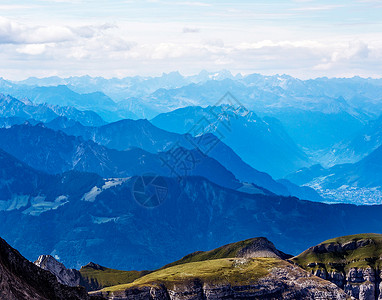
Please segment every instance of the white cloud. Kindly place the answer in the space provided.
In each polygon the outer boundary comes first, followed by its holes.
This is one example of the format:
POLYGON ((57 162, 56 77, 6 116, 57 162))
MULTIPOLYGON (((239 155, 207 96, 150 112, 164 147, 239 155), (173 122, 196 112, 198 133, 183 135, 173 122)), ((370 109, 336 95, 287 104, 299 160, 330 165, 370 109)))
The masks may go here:
POLYGON ((37 6, 27 5, 23 5, 7 4, 1 4, 0 7, 0 11, 9 11, 13 10, 30 9, 35 7, 37 6))
POLYGON ((46 26, 26 25, 0 16, 0 44, 33 44, 56 43, 60 43, 70 41, 74 41, 80 38, 91 38, 101 32, 115 27, 115 25, 107 24, 92 26, 66 26, 52 25, 46 26))
POLYGON ((42 54, 44 53, 46 49, 46 45, 42 44, 30 44, 19 47, 15 50, 19 53, 31 55, 37 55, 42 54))
POLYGON ((184 27, 182 31, 184 33, 196 33, 200 32, 200 29, 198 28, 188 27, 184 27))
POLYGON ((190 1, 186 2, 176 2, 177 5, 193 6, 208 7, 212 5, 210 3, 202 2, 193 1, 190 1))
POLYGON ((339 8, 345 7, 345 5, 319 5, 317 6, 305 6, 291 9, 291 10, 296 11, 300 11, 304 12, 309 11, 320 11, 331 10, 339 8))
MULTIPOLYGON (((24 5, 29 3, 15 0, 13 5, 0 5, 4 17, 0 17, 0 76, 24 77, 30 75, 63 75, 85 74, 105 76, 146 75, 177 70, 190 74, 205 69, 218 69, 220 65, 237 72, 287 73, 302 77, 327 76, 339 76, 350 74, 382 75, 382 46, 380 21, 359 14, 357 8, 375 7, 380 1, 372 0, 360 0, 350 1, 347 7, 326 1, 306 0, 294 0, 286 4, 279 2, 277 6, 272 2, 263 3, 247 1, 227 2, 198 1, 152 0, 141 1, 135 0, 102 1, 96 5, 89 5, 90 0, 57 0, 36 2, 43 8, 28 11, 24 5)), ((372 13, 377 13, 377 9, 373 9, 372 13)))

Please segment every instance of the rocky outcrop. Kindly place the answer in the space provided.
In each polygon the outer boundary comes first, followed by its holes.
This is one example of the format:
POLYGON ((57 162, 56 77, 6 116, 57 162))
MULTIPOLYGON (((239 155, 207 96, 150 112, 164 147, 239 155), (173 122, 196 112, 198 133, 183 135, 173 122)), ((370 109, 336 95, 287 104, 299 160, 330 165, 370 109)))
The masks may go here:
POLYGON ((360 300, 372 300, 381 299, 381 295, 379 289, 381 285, 380 280, 377 275, 381 271, 377 271, 371 268, 362 269, 358 268, 350 268, 346 275, 346 279, 344 287, 345 292, 349 295, 360 300))
POLYGON ((81 275, 79 271, 74 269, 67 269, 63 264, 59 262, 53 257, 49 255, 41 255, 34 263, 41 268, 45 270, 49 271, 54 274, 59 282, 66 285, 74 287, 80 285, 81 275))
POLYGON ((8 245, 4 240, 0 238, 0 299, 15 300, 87 300, 91 299, 83 287, 69 287, 58 282, 55 276, 48 271, 42 269, 27 260, 17 251, 8 245))
POLYGON ((337 271, 328 272, 324 269, 317 269, 311 272, 316 276, 329 281, 335 284, 342 289, 350 296, 360 300, 371 300, 382 299, 382 295, 381 292, 382 288, 380 275, 381 271, 370 268, 362 269, 364 268, 350 268, 348 272, 335 272, 337 271))
POLYGON ((263 237, 258 238, 250 239, 250 243, 244 247, 243 247, 237 252, 236 257, 246 258, 265 257, 269 257, 285 259, 293 257, 292 256, 284 253, 276 248, 272 242, 267 239, 263 237))
POLYGON ((344 243, 338 243, 334 242, 330 243, 323 243, 312 247, 307 250, 309 251, 320 254, 327 253, 342 253, 346 251, 352 251, 369 245, 374 243, 375 242, 371 239, 366 238, 366 239, 355 240, 351 240, 344 243))
POLYGON ((382 235, 374 234, 364 234, 358 235, 343 237, 327 241, 310 248, 292 260, 315 275, 321 278, 332 282, 345 291, 346 294, 356 299, 363 300, 382 300, 382 286, 381 282, 382 276, 381 266, 382 240, 382 235))

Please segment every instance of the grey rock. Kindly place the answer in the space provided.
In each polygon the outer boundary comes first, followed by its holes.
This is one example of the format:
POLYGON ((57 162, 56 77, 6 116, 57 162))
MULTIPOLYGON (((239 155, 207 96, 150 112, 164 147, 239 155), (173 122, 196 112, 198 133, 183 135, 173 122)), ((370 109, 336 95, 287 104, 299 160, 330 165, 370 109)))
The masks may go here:
POLYGON ((59 283, 54 275, 47 271, 40 268, 27 260, 17 251, 8 245, 5 241, 0 238, 0 299, 15 300, 88 300, 93 297, 89 296, 83 287, 70 287, 59 283))
POLYGON ((34 263, 41 268, 50 272, 55 275, 58 281, 63 284, 74 287, 79 285, 80 283, 81 276, 79 271, 74 269, 67 269, 63 264, 59 262, 53 257, 49 255, 41 255, 34 263))

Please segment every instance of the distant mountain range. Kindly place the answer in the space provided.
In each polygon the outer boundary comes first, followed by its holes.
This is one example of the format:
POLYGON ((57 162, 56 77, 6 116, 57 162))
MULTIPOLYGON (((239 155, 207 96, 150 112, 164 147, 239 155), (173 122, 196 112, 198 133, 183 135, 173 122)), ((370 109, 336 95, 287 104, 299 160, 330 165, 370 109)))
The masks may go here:
POLYGON ((69 106, 59 106, 43 104, 33 104, 27 99, 19 100, 10 96, 6 96, 0 93, 0 123, 3 126, 10 126, 15 124, 19 124, 27 120, 31 119, 43 122, 50 122, 59 116, 63 116, 77 121, 85 125, 99 126, 107 123, 102 118, 92 111, 81 111, 69 106))
POLYGON ((24 125, 16 125, 8 129, 0 129, 0 147, 20 160, 34 168, 51 174, 55 174, 72 170, 95 173, 105 178, 116 177, 120 178, 151 173, 166 176, 183 176, 192 175, 203 176, 221 185, 232 188, 239 188, 241 185, 234 175, 214 159, 200 154, 197 150, 188 150, 180 147, 170 150, 181 154, 187 158, 187 166, 180 165, 178 161, 170 161, 169 166, 165 165, 166 160, 173 159, 171 152, 155 153, 150 153, 139 148, 134 148, 124 151, 120 151, 107 148, 92 141, 87 141, 79 137, 69 136, 60 131, 55 131, 45 127, 41 124, 35 125, 26 124, 24 125))
POLYGON ((105 120, 109 122, 127 118, 153 118, 157 115, 188 106, 201 106, 216 105, 226 92, 230 92, 244 106, 262 117, 269 116, 280 120, 289 136, 306 152, 311 159, 327 166, 340 162, 345 162, 346 153, 339 157, 335 153, 327 154, 334 144, 344 144, 352 140, 368 121, 376 120, 382 113, 381 96, 382 80, 367 78, 320 78, 308 80, 302 80, 285 75, 264 76, 259 74, 241 75, 234 76, 228 71, 211 73, 204 71, 194 76, 183 76, 177 72, 165 74, 159 77, 133 77, 105 79, 101 77, 93 78, 88 76, 63 78, 54 77, 44 78, 32 78, 19 82, 12 82, 0 79, 0 90, 17 98, 27 98, 36 104, 41 103, 69 105, 81 110, 94 110, 105 120))
POLYGON ((272 179, 268 174, 257 171, 242 161, 240 157, 226 145, 211 134, 207 134, 202 137, 194 137, 189 134, 180 134, 174 133, 160 129, 146 120, 123 120, 98 127, 87 127, 80 124, 64 118, 58 118, 45 125, 49 128, 62 131, 69 135, 79 136, 87 140, 91 140, 106 147, 122 151, 137 147, 149 152, 153 153, 169 151, 174 147, 183 147, 190 150, 196 147, 206 154, 220 163, 234 174, 239 180, 254 183, 259 186, 263 187, 277 194, 289 195, 288 190, 283 186, 272 179))
POLYGON ((346 186, 365 187, 378 187, 382 186, 382 167, 381 163, 382 157, 382 147, 379 147, 370 154, 357 163, 351 164, 345 164, 337 165, 328 169, 323 168, 318 165, 312 166, 312 167, 300 170, 286 178, 298 184, 305 184, 315 180, 319 180, 320 184, 323 188, 337 188, 346 185, 346 186))
POLYGON ((141 189, 140 179, 146 182, 152 181, 152 177, 146 176, 121 179, 115 178, 103 179, 94 174, 73 172, 60 175, 47 175, 27 167, 7 154, 2 153, 2 167, 1 190, 6 200, 1 201, 0 217, 1 223, 0 234, 20 250, 29 258, 34 259, 42 253, 60 257, 62 262, 71 267, 77 267, 91 261, 121 269, 153 269, 179 258, 182 254, 202 249, 209 249, 231 241, 243 239, 261 234, 269 236, 278 243, 283 250, 292 254, 300 252, 309 245, 328 238, 333 235, 351 234, 357 231, 378 231, 380 223, 381 206, 329 205, 299 200, 295 198, 278 196, 261 191, 254 193, 248 193, 219 186, 206 179, 199 177, 186 177, 179 183, 177 179, 163 177, 162 185, 158 187, 152 186, 147 190, 141 189), (164 195, 154 208, 146 206, 146 199, 160 191, 164 195), (325 222, 317 222, 317 216, 325 216, 325 222), (368 219, 363 224, 357 221, 363 218, 368 219))
POLYGON ((379 203, 382 199, 382 192, 381 188, 382 184, 382 168, 381 164, 382 156, 382 145, 357 163, 339 164, 327 169, 319 165, 315 165, 308 168, 302 169, 286 177, 295 184, 312 187, 319 191, 322 196, 330 198, 337 201, 359 204, 366 203, 379 203))
MULTIPOLYGON (((238 127, 232 132, 220 134, 226 126, 207 119, 210 125, 198 128, 211 132, 233 150, 245 162, 255 169, 268 173, 275 178, 281 178, 303 167, 319 163, 326 168, 342 163, 356 163, 381 145, 379 119, 381 110, 379 98, 381 87, 381 81, 356 77, 348 79, 324 78, 303 81, 289 76, 264 76, 256 74, 245 76, 233 76, 228 71, 212 73, 203 72, 197 76, 191 77, 183 76, 178 73, 165 74, 161 77, 153 78, 140 77, 120 79, 109 79, 85 77, 38 79, 34 78, 21 82, 12 82, 0 79, 0 91, 17 96, 22 100, 17 100, 9 96, 2 96, 3 111, 0 115, 0 127, 8 127, 28 120, 32 124, 38 124, 34 120, 50 123, 58 116, 63 116, 87 126, 98 127, 106 124, 99 115, 85 109, 97 111, 108 121, 113 121, 128 117, 156 115, 157 113, 188 105, 203 105, 199 107, 182 108, 178 110, 186 112, 180 118, 180 123, 169 118, 177 119, 174 112, 163 113, 152 120, 155 125, 169 131, 184 133, 195 128, 189 126, 200 121, 199 116, 205 114, 209 104, 225 104, 217 101, 228 91, 234 96, 237 105, 242 105, 245 112, 256 111, 246 115, 247 119, 234 117, 226 120, 238 127), (127 96, 116 100, 105 95, 102 91, 118 91, 127 96), (242 135, 254 142, 248 150, 242 135), (143 92, 139 95, 133 93, 135 88, 143 92), (57 103, 71 105, 57 107, 57 103), (51 104, 37 104, 46 102, 51 104), (205 111, 201 115, 199 110, 205 111)), ((247 180, 282 195, 291 194, 308 199, 305 193, 296 193, 295 185, 285 188, 286 182, 281 186, 262 176, 257 176, 249 169, 243 172, 242 164, 236 163, 227 164, 232 160, 219 158, 220 151, 216 151, 213 157, 234 174, 241 181, 247 180)), ((134 146, 141 147, 150 152, 149 142, 140 146, 138 135, 134 146)), ((367 192, 362 199, 369 203, 370 198, 378 196, 367 192)), ((119 145, 108 145, 107 138, 97 142, 112 148, 119 145)), ((85 140, 90 139, 89 134, 79 133, 85 140)), ((316 194, 315 200, 321 200, 316 194)))
MULTIPOLYGON (((118 102, 129 97, 144 97, 161 89, 163 91, 168 90, 170 94, 177 95, 182 94, 187 98, 195 100, 204 99, 204 105, 211 105, 218 101, 225 92, 229 91, 240 99, 246 102, 251 99, 255 99, 263 103, 274 101, 280 101, 289 106, 299 104, 300 108, 309 106, 317 110, 328 113, 339 108, 339 104, 335 104, 337 99, 343 98, 348 104, 348 108, 362 106, 369 113, 376 115, 375 108, 381 106, 377 102, 380 98, 380 90, 382 86, 382 80, 376 79, 355 77, 351 78, 321 78, 306 80, 302 80, 286 75, 280 75, 266 76, 258 74, 252 74, 244 76, 239 74, 234 76, 227 69, 219 72, 201 71, 198 75, 184 76, 177 72, 168 73, 158 77, 143 77, 139 76, 131 77, 106 79, 101 77, 92 77, 88 76, 61 78, 57 77, 39 78, 30 78, 16 83, 21 85, 34 87, 68 85, 72 90, 82 94, 102 91, 118 102), (248 97, 240 97, 245 93, 248 97), (249 93, 250 90, 257 93, 249 93), (326 103, 321 100, 326 99, 326 103), (328 107, 328 103, 333 104, 328 107), (193 93, 186 92, 188 90, 193 93)), ((6 87, 14 83, 4 82, 1 87, 6 87)))
MULTIPOLYGON (((302 80, 286 75, 265 76, 260 74, 240 75, 233 76, 228 70, 217 72, 209 72, 203 71, 193 76, 183 76, 177 72, 165 74, 159 77, 132 77, 107 79, 100 77, 95 78, 87 76, 63 78, 56 77, 42 78, 30 78, 21 82, 0 81, 0 88, 5 91, 28 89, 32 92, 34 88, 45 87, 52 92, 54 86, 68 86, 71 90, 81 94, 90 94, 98 92, 102 92, 118 102, 131 98, 140 99, 144 107, 149 106, 166 109, 158 112, 164 112, 175 108, 179 108, 181 103, 187 107, 191 104, 205 106, 215 104, 228 90, 234 95, 249 109, 260 113, 276 109, 291 108, 314 111, 318 111, 328 114, 345 111, 362 119, 372 116, 377 117, 381 114, 382 110, 380 103, 380 92, 382 85, 382 80, 376 79, 355 77, 351 78, 320 78, 308 80, 302 80)), ((41 91, 44 89, 37 89, 34 91, 41 91)), ((68 95, 67 91, 63 95, 68 95)))
MULTIPOLYGON (((78 122, 63 117, 59 117, 44 125, 32 126, 38 122, 29 119, 32 124, 17 126, 7 129, 0 129, 0 146, 20 159, 32 165, 36 168, 50 173, 61 172, 73 169, 81 171, 90 171, 106 177, 127 176, 143 174, 148 171, 164 175, 171 175, 171 168, 166 167, 161 160, 163 156, 168 157, 172 150, 184 148, 190 150, 198 148, 204 155, 194 151, 193 157, 199 159, 193 174, 205 176, 211 179, 215 178, 219 183, 229 187, 240 186, 232 179, 231 171, 240 182, 252 183, 279 195, 293 195, 306 200, 323 201, 324 199, 311 189, 298 187, 290 183, 286 185, 275 181, 268 174, 258 171, 242 161, 240 157, 226 145, 210 134, 195 138, 190 135, 182 135, 165 131, 154 126, 146 120, 123 120, 98 127, 84 126, 78 122), (142 166, 137 162, 140 155, 146 156, 146 161, 142 166), (13 136, 19 136, 17 143, 9 143, 13 136), (68 136, 48 130, 48 128, 65 132, 68 136), (216 174, 228 180, 218 181, 216 174), (30 148, 18 147, 30 143, 30 148), (48 145, 42 146, 42 141, 46 141, 48 145), (75 139, 69 136, 75 136, 83 139, 75 139), (227 168, 222 172, 213 172, 227 168), (130 161, 130 165, 126 165, 126 161, 130 161), (145 155, 144 151, 150 152, 145 155)), ((250 185, 246 185, 245 190, 249 192, 250 185)), ((184 171, 177 175, 186 175, 184 171)), ((189 165, 194 164, 188 161, 189 165)))
POLYGON ((357 162, 375 150, 382 145, 382 115, 377 119, 370 121, 357 132, 357 134, 350 138, 343 140, 332 147, 331 151, 335 157, 334 164, 345 163, 353 163, 357 162))

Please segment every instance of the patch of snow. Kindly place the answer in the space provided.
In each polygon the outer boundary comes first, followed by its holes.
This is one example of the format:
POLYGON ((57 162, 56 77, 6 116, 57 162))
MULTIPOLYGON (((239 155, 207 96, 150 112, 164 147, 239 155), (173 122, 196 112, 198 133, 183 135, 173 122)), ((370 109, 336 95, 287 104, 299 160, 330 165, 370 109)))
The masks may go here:
POLYGON ((120 185, 126 181, 128 179, 126 178, 111 178, 106 180, 109 180, 104 182, 106 183, 102 186, 102 190, 105 190, 115 186, 120 185))
POLYGON ((81 199, 82 201, 86 201, 93 202, 97 199, 95 198, 104 191, 112 187, 114 187, 122 184, 129 178, 107 178, 109 179, 104 179, 104 185, 100 188, 96 186, 93 187, 89 192, 85 193, 81 199))
POLYGON ((29 200, 30 197, 27 195, 21 195, 13 194, 11 199, 7 200, 0 200, 0 211, 6 211, 17 210, 23 207, 24 207, 28 206, 29 200))
POLYGON ((46 201, 46 197, 45 196, 41 196, 33 197, 30 202, 31 206, 27 209, 23 211, 23 214, 27 214, 35 216, 39 216, 42 213, 50 210, 54 210, 63 205, 69 202, 67 196, 62 195, 58 197, 53 202, 49 201, 46 201))
POLYGON ((94 202, 96 198, 102 191, 102 189, 101 189, 96 186, 94 186, 89 192, 85 193, 81 200, 85 201, 94 202))
POLYGON ((110 222, 115 222, 120 218, 118 217, 109 218, 107 217, 94 217, 93 215, 92 220, 93 218, 93 223, 96 224, 102 224, 110 222))

